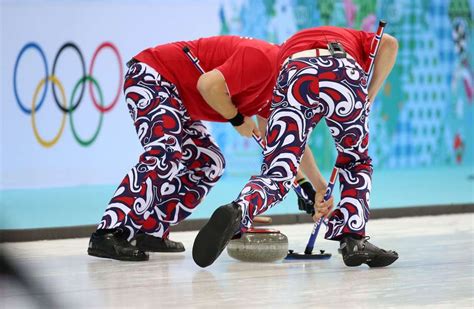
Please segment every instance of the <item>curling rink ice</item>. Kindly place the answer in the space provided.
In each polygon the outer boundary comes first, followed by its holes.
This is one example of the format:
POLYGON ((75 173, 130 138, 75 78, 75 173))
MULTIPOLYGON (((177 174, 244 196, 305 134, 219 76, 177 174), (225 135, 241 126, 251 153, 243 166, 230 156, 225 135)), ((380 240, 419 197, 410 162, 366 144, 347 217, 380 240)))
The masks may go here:
MULTIPOLYGON (((215 263, 206 269, 202 269, 195 265, 191 256, 192 244, 197 231, 172 233, 171 238, 183 242, 186 248, 184 253, 151 254, 149 262, 122 262, 91 257, 86 254, 88 238, 1 244, 1 248, 7 251, 22 269, 27 270, 33 280, 39 283, 47 295, 54 299, 60 308, 308 308, 388 308, 392 307, 459 308, 474 308, 474 214, 455 215, 433 216, 375 220, 369 222, 367 232, 374 244, 383 248, 396 250, 400 256, 399 260, 387 268, 370 269, 366 266, 352 268, 344 267, 341 256, 337 253, 338 243, 322 240, 321 234, 316 243, 317 249, 324 249, 334 255, 330 260, 312 261, 285 261, 270 263, 244 263, 230 258, 225 251, 215 263)), ((3 277, 0 282, 0 308, 32 308, 31 300, 23 289, 3 277)), ((312 224, 275 226, 288 236, 290 249, 303 251, 311 230, 312 224)))

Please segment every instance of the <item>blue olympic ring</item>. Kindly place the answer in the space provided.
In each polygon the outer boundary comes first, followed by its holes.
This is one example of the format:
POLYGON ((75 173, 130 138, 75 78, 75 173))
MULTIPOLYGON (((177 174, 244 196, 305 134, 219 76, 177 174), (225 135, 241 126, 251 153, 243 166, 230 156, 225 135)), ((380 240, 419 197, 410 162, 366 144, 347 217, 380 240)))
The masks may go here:
POLYGON ((35 109, 35 112, 39 110, 43 103, 46 97, 49 79, 48 78, 49 74, 48 69, 48 65, 47 60, 45 54, 41 48, 38 44, 34 42, 30 42, 23 47, 17 57, 15 63, 13 77, 13 82, 14 92, 15 98, 21 110, 27 114, 31 114, 31 109, 27 108, 21 101, 18 93, 17 86, 17 71, 19 62, 21 57, 27 50, 31 48, 36 49, 39 53, 43 60, 44 65, 45 69, 45 77, 46 83, 44 88, 43 93, 39 102, 35 109))

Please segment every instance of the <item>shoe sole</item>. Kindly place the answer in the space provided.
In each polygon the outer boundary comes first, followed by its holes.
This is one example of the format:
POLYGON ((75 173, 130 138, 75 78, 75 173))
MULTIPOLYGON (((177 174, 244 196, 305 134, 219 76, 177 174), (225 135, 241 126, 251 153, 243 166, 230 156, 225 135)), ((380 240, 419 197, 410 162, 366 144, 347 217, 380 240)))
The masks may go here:
POLYGON ((359 266, 365 263, 371 268, 376 267, 383 267, 388 266, 395 262, 398 258, 398 255, 388 254, 384 254, 378 255, 372 258, 365 254, 359 254, 355 253, 343 258, 343 260, 346 266, 353 267, 359 266))
POLYGON ((383 267, 388 266, 395 262, 399 257, 398 255, 390 254, 382 254, 384 255, 379 255, 374 258, 369 262, 367 262, 367 265, 372 268, 375 267, 383 267))
POLYGON ((193 259, 197 265, 203 268, 209 266, 217 259, 233 236, 237 228, 237 222, 240 226, 240 220, 236 221, 236 219, 240 219, 238 215, 238 210, 232 207, 226 206, 218 207, 204 227, 200 230, 195 239, 192 253, 193 259))
POLYGON ((150 256, 146 255, 142 257, 118 256, 113 256, 101 250, 94 248, 88 248, 88 255, 101 258, 106 258, 118 260, 123 261, 148 261, 150 256))
POLYGON ((184 248, 180 249, 159 249, 143 246, 137 245, 137 249, 138 248, 143 251, 149 252, 162 253, 172 253, 185 252, 185 250, 184 248))
POLYGON ((366 262, 368 258, 367 255, 363 254, 351 254, 343 258, 344 264, 349 267, 354 267, 359 266, 366 262))

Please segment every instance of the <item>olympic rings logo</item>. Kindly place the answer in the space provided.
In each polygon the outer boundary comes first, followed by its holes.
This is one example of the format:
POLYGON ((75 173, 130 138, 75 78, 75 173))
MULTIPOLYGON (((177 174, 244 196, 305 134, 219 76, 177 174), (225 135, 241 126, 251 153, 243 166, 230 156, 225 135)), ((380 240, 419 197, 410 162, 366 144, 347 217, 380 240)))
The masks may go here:
POLYGON ((54 60, 51 74, 49 75, 47 59, 43 50, 40 45, 34 42, 30 42, 23 46, 18 55, 15 62, 13 76, 13 81, 14 95, 19 108, 25 113, 31 116, 31 123, 35 137, 39 144, 47 148, 51 147, 58 142, 64 130, 67 114, 69 114, 71 130, 76 141, 82 146, 86 147, 91 145, 96 139, 100 131, 102 125, 104 113, 108 112, 114 108, 120 98, 121 88, 123 81, 123 69, 121 56, 116 46, 109 42, 105 42, 99 45, 94 52, 86 75, 86 67, 83 55, 79 47, 74 42, 68 42, 62 45, 56 54, 54 60), (45 77, 39 81, 34 92, 31 104, 31 108, 29 108, 21 101, 17 85, 17 73, 20 60, 24 53, 30 49, 35 50, 40 54, 44 65, 45 77), (115 96, 109 104, 104 105, 102 90, 98 82, 93 76, 94 64, 99 53, 106 48, 111 49, 116 56, 119 66, 119 85, 115 96), (63 115, 58 133, 51 140, 47 140, 40 135, 36 124, 36 114, 44 103, 46 97, 48 85, 51 81, 52 87, 53 97, 57 106, 63 113, 63 115), (86 82, 89 82, 88 90, 93 104, 100 113, 99 123, 92 137, 88 138, 80 137, 74 124, 73 113, 79 106, 83 98, 86 86, 86 82), (71 49, 76 52, 80 60, 83 73, 74 86, 68 102, 65 93, 64 88, 60 80, 55 75, 57 63, 60 56, 67 49, 71 49), (94 89, 98 91, 99 100, 95 97, 94 89), (41 96, 37 104, 38 95, 42 89, 41 96), (76 100, 76 95, 79 91, 79 94, 76 100), (57 90, 59 90, 59 99, 57 90))

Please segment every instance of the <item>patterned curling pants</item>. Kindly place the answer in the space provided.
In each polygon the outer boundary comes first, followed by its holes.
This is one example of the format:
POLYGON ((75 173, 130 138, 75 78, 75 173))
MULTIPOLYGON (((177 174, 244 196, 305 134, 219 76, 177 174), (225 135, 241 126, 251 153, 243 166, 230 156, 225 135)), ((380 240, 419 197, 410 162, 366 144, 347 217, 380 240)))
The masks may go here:
POLYGON ((125 228, 129 231, 129 240, 140 230, 157 237, 167 237, 170 225, 174 225, 185 219, 203 199, 220 178, 224 170, 225 162, 222 153, 209 134, 205 126, 199 121, 192 121, 180 99, 175 85, 164 79, 161 75, 148 65, 138 62, 130 67, 125 78, 124 91, 126 101, 140 141, 144 149, 137 164, 128 172, 117 189, 107 208, 99 225, 98 229, 125 228))
POLYGON ((267 145, 260 175, 251 178, 235 201, 243 207, 242 225, 248 228, 255 216, 267 210, 283 199, 290 189, 300 163, 309 134, 323 116, 335 141, 338 156, 336 164, 339 168, 339 177, 341 193, 341 201, 329 219, 326 239, 339 240, 346 232, 365 236, 365 226, 369 216, 369 203, 372 169, 368 149, 369 136, 368 129, 368 120, 369 108, 365 75, 361 67, 351 59, 337 59, 330 56, 325 57, 301 58, 289 61, 282 69, 279 75, 273 97, 272 110, 266 133, 267 145))

